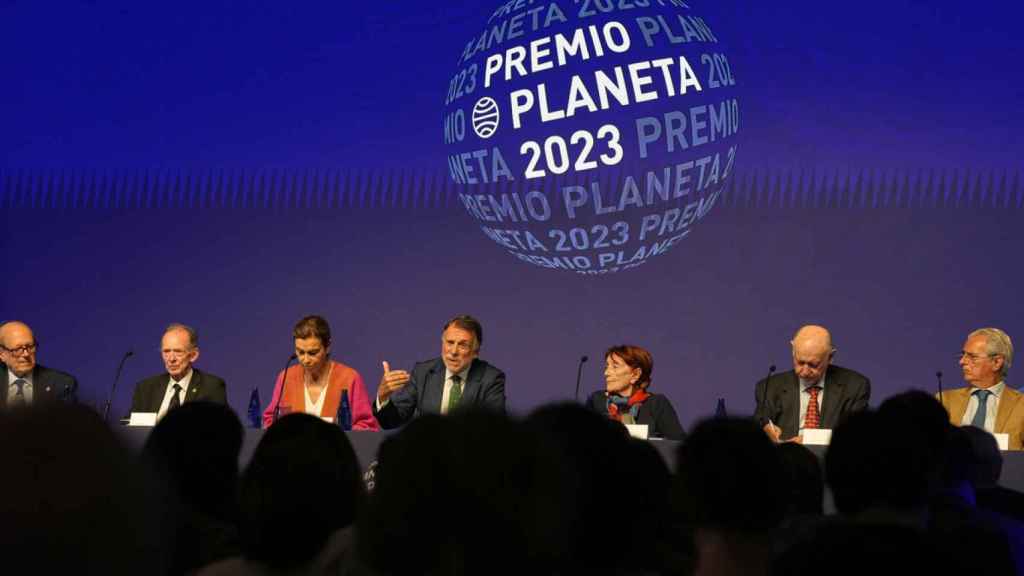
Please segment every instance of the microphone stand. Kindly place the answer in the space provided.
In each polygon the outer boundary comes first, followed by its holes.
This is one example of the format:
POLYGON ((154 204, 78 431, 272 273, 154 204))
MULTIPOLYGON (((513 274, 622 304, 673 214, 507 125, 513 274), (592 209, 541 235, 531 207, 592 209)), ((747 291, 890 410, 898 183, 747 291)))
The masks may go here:
POLYGON ((129 357, 133 356, 133 351, 129 349, 122 357, 119 363, 111 389, 103 411, 103 420, 106 424, 116 387, 122 372, 124 364, 129 357))
POLYGON ((577 374, 575 394, 574 398, 578 403, 581 379, 583 364, 588 361, 589 357, 587 355, 583 355, 580 359, 578 363, 578 369, 577 374))
POLYGON ((294 353, 288 357, 281 381, 281 387, 273 412, 273 423, 277 422, 280 416, 280 404, 285 392, 287 374, 291 364, 297 357, 294 353))

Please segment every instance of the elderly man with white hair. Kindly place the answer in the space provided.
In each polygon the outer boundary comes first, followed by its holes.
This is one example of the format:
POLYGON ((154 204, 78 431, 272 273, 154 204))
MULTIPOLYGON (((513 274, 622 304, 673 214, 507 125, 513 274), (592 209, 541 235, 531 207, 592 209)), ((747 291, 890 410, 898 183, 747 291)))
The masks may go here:
POLYGON ((10 321, 0 324, 0 359, 3 363, 0 374, 0 408, 36 405, 60 401, 75 402, 78 383, 70 374, 42 366, 36 360, 38 345, 33 332, 27 324, 17 321, 10 321))
POLYGON ((1009 387, 1005 380, 1013 359, 1013 346, 1010 337, 1002 330, 992 327, 975 330, 969 334, 958 357, 964 380, 969 386, 944 392, 941 398, 942 403, 949 413, 951 422, 956 425, 972 425, 996 434, 1007 433, 1009 450, 1024 450, 1024 395, 1009 387))
POLYGON ((756 406, 755 417, 769 436, 776 441, 801 441, 804 429, 833 429, 847 414, 866 409, 870 398, 870 380, 860 373, 831 364, 836 351, 829 331, 822 326, 807 325, 800 328, 791 341, 794 370, 772 375, 758 382, 755 389, 756 406))

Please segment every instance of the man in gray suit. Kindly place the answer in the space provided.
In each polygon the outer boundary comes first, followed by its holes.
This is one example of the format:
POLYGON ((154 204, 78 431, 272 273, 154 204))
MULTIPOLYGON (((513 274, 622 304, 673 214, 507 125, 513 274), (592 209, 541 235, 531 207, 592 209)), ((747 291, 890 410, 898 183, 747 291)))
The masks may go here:
POLYGON ((424 413, 446 414, 458 408, 473 406, 505 413, 505 374, 500 370, 477 357, 483 340, 481 323, 471 316, 462 315, 451 319, 444 325, 442 333, 442 355, 438 358, 418 363, 410 373, 403 370, 391 370, 387 361, 383 363, 384 373, 380 381, 373 409, 374 415, 383 428, 395 428, 424 413))
POLYGON ((38 345, 31 329, 24 323, 17 321, 10 321, 0 324, 0 356, 5 366, 0 381, 0 408, 44 404, 50 402, 63 401, 74 402, 76 397, 78 383, 75 378, 69 374, 39 365, 36 361, 38 345))

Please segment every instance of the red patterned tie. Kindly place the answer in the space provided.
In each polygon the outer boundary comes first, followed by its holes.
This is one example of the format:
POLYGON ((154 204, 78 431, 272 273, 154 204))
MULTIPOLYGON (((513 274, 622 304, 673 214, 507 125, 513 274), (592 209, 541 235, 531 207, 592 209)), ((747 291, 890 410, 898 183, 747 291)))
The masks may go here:
POLYGON ((820 419, 818 401, 819 386, 812 386, 807 389, 810 396, 804 422, 803 428, 808 429, 816 429, 820 427, 820 419))

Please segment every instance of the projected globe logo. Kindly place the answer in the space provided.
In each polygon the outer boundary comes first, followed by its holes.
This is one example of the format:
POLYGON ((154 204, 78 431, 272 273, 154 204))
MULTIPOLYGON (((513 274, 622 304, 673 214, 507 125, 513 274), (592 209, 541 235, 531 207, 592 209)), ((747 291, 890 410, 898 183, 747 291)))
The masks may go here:
POLYGON ((691 8, 688 2, 664 0, 558 0, 539 5, 516 0, 499 5, 479 30, 467 38, 446 94, 443 123, 447 174, 457 187, 459 204, 480 227, 484 235, 517 260, 540 267, 587 275, 607 274, 629 270, 677 248, 712 217, 735 164, 740 121, 737 82, 724 46, 709 23, 691 8))
POLYGON ((484 97, 479 99, 473 108, 472 117, 472 123, 474 131, 480 138, 488 138, 493 135, 498 126, 500 115, 499 109, 494 99, 489 97, 484 97))

